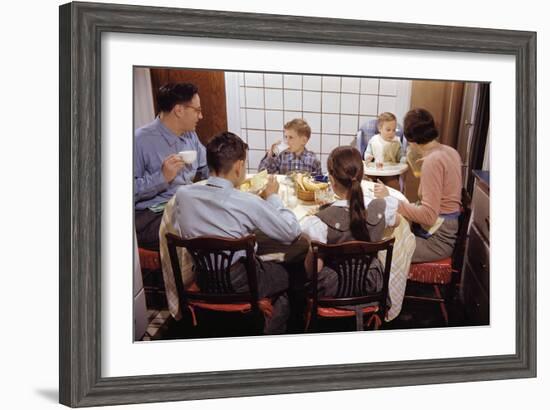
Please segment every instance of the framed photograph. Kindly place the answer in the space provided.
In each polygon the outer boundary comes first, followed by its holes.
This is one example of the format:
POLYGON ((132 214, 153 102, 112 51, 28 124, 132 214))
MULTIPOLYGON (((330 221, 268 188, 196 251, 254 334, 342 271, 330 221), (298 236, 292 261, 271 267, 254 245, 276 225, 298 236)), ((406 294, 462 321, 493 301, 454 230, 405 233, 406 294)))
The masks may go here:
POLYGON ((536 377, 536 33, 528 32, 304 17, 84 3, 70 3, 60 7, 60 403, 74 407, 335 390, 513 378, 536 377), (155 88, 135 86, 144 69, 158 79, 168 72, 191 70, 219 72, 225 76, 225 101, 249 101, 243 104, 227 105, 227 123, 220 126, 245 137, 250 149, 248 170, 251 174, 279 128, 267 125, 268 111, 281 122, 303 115, 311 124, 326 114, 327 128, 318 127, 319 158, 324 162, 336 135, 340 146, 353 144, 353 130, 388 106, 402 117, 406 107, 399 98, 400 83, 478 84, 490 91, 490 135, 494 137, 485 159, 491 167, 491 273, 490 320, 482 326, 460 326, 434 330, 318 333, 236 338, 139 342, 134 329, 133 256, 133 131, 147 121, 147 115, 140 115, 135 90, 150 91, 155 88), (267 94, 275 96, 269 104, 277 105, 278 98, 301 93, 301 104, 306 104, 305 92, 323 94, 338 93, 338 116, 349 121, 330 128, 331 100, 307 99, 311 108, 266 106, 267 94), (377 103, 371 111, 354 106, 341 96, 377 103), (306 88, 305 81, 326 83, 328 88, 318 90, 306 88), (268 81, 300 81, 300 86, 266 85, 268 81), (262 110, 263 123, 253 123, 256 112, 262 110), (331 91, 336 77, 340 88, 331 91), (376 82, 376 92, 367 89, 376 82))

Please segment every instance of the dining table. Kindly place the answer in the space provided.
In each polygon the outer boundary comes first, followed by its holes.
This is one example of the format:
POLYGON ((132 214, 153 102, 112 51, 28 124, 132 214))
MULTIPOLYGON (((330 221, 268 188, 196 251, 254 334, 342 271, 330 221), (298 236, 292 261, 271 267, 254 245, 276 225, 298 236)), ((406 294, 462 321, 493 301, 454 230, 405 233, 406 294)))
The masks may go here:
MULTIPOLYGON (((389 296, 391 304, 386 314, 386 321, 390 321, 399 315, 402 306, 405 289, 412 256, 415 248, 415 240, 408 223, 402 216, 396 226, 385 228, 384 239, 394 237, 395 239, 389 282, 389 296)), ((179 301, 165 237, 166 233, 179 234, 175 228, 175 195, 166 205, 160 226, 159 237, 159 248, 167 301, 169 311, 174 318, 179 320, 181 316, 179 301)), ((292 262, 304 257, 309 247, 309 243, 306 238, 300 237, 290 246, 277 243, 261 232, 257 232, 257 256, 265 261, 292 262)), ((308 215, 314 215, 320 207, 313 201, 305 201, 296 197, 296 192, 289 177, 284 175, 276 175, 279 183, 279 194, 285 206, 291 209, 300 224, 308 215)), ((189 286, 194 282, 193 260, 184 248, 178 248, 178 254, 184 286, 189 286)), ((374 182, 363 180, 361 184, 366 206, 374 197, 374 182)), ((406 197, 398 190, 388 187, 389 195, 401 201, 407 201, 406 197)), ((379 252, 379 259, 385 264, 385 252, 379 252)), ((207 181, 199 181, 198 184, 203 184, 207 181)))

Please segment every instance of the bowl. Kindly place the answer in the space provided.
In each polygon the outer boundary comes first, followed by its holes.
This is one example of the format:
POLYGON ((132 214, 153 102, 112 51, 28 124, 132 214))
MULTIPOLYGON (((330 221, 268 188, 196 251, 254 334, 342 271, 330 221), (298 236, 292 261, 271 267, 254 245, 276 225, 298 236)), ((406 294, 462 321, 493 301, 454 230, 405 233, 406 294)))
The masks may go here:
POLYGON ((315 191, 308 191, 302 190, 298 184, 296 184, 296 190, 298 199, 308 202, 314 202, 315 200, 315 191))

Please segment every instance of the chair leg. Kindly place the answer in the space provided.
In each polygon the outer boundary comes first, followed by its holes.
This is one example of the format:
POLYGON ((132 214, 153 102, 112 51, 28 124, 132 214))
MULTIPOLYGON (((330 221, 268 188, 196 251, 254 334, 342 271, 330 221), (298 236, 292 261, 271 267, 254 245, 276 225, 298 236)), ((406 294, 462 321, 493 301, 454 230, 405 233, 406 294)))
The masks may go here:
POLYGON ((434 290, 436 297, 440 299, 441 300, 439 303, 440 309, 446 326, 448 326, 449 322, 448 317, 448 313, 446 307, 446 302, 444 298, 442 296, 440 289, 438 285, 434 285, 434 290))
POLYGON ((371 314, 365 324, 365 330, 370 328, 373 323, 374 323, 373 330, 379 330, 381 326, 382 322, 378 314, 374 313, 375 314, 371 314))

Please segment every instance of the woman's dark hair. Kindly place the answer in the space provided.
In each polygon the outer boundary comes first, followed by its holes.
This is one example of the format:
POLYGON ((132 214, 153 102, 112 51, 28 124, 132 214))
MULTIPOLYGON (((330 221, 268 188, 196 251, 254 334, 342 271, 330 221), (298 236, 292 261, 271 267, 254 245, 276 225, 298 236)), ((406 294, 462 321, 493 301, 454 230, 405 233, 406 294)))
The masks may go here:
POLYGON ((246 159, 246 151, 248 150, 248 146, 240 137, 233 133, 226 131, 212 138, 206 147, 207 164, 210 170, 218 174, 224 174, 228 172, 236 161, 246 159))
POLYGON ((157 107, 159 112, 170 112, 176 104, 182 104, 191 101, 194 95, 198 93, 198 89, 194 84, 188 83, 168 83, 159 88, 157 95, 157 107))
POLYGON ((427 110, 420 108, 409 110, 404 119, 404 134, 408 141, 420 144, 425 144, 437 138, 439 134, 432 115, 427 110))
POLYGON ((336 181, 349 190, 350 229, 353 235, 356 240, 369 241, 370 237, 367 229, 366 214, 361 183, 364 174, 363 163, 360 153, 356 148, 348 146, 342 146, 334 149, 330 154, 327 161, 328 172, 336 181))

